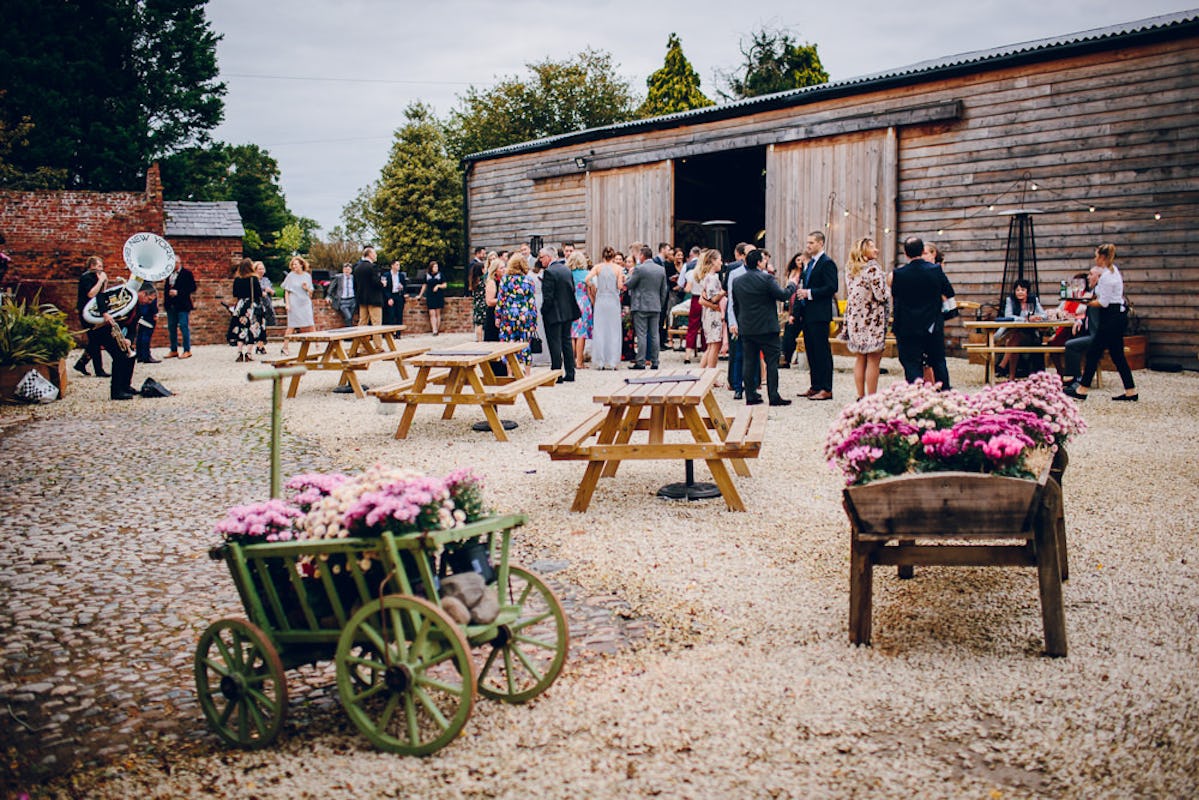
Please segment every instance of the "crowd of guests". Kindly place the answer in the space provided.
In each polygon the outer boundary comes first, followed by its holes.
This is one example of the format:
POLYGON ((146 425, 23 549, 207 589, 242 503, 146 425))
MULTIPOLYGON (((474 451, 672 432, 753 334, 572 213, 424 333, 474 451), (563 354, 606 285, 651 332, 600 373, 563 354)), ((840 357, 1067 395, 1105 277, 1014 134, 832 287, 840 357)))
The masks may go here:
MULTIPOLYGON (((521 361, 563 370, 562 382, 572 382, 578 369, 616 370, 624 360, 632 370, 655 369, 674 314, 687 315, 684 362, 711 369, 727 359, 726 387, 748 404, 762 403, 762 382, 771 405, 789 405, 778 392, 778 370, 790 367, 802 335, 811 384, 800 396, 816 402, 834 398, 830 324, 841 315, 840 336, 854 359, 854 384, 858 398, 877 391, 888 328, 893 332, 905 379, 950 384, 945 357, 944 321, 954 315, 954 289, 943 268, 944 254, 933 244, 911 236, 902 243, 907 262, 889 272, 879 263, 879 246, 868 236, 855 241, 848 255, 843 313, 838 305, 839 274, 821 231, 811 232, 803 249, 785 262, 786 282, 778 281, 770 253, 745 242, 735 245, 733 262, 725 263, 719 251, 694 247, 689 252, 662 242, 656 254, 649 246, 635 241, 625 253, 606 245, 595 262, 570 242, 533 253, 527 243, 510 252, 476 248, 466 273, 476 337, 484 341, 526 341, 521 361)), ((1109 352, 1126 390, 1114 400, 1136 401, 1139 397, 1122 348, 1128 307, 1113 244, 1097 247, 1093 268, 1074 277, 1089 289, 1046 312, 1029 281, 1016 280, 999 318, 1013 321, 1062 320, 1048 344, 1064 347, 1063 355, 1050 355, 1069 395, 1085 401, 1102 355, 1109 352)), ((348 325, 403 324, 408 277, 397 260, 380 269, 375 249, 367 246, 357 264, 347 264, 329 282, 324 298, 348 325)), ((157 363, 149 348, 159 310, 157 288, 145 282, 127 322, 121 323, 131 342, 121 343, 111 319, 89 328, 87 348, 73 367, 85 376, 93 363, 97 375, 106 376, 99 353, 107 349, 114 360, 112 397, 132 396, 132 363, 157 363)), ((266 352, 266 331, 275 322, 274 291, 263 264, 246 258, 237 265, 227 337, 243 362, 266 352)), ((163 287, 171 357, 191 357, 190 317, 196 285, 194 277, 179 259, 163 287)), ((293 255, 282 288, 288 324, 281 352, 288 355, 287 335, 315 330, 314 286, 308 261, 293 255)), ((416 298, 425 298, 433 335, 439 335, 447 283, 437 261, 430 261, 416 298)), ((79 282, 78 312, 109 283, 100 258, 91 257, 79 282)), ((1006 352, 998 359, 998 373, 1015 376, 1044 367, 1018 352, 1006 352)), ((1040 344, 1038 331, 1016 326, 998 331, 996 341, 1007 348, 1040 344)))

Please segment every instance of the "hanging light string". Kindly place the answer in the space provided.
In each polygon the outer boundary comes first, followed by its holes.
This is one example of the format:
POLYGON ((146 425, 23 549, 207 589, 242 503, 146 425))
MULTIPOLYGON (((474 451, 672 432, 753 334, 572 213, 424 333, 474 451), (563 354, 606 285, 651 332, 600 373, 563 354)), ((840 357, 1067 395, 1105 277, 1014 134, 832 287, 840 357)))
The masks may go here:
MULTIPOLYGON (((1044 192, 1059 201, 1086 210, 1091 213, 1101 210, 1119 215, 1117 218, 1134 215, 1123 210, 1105 209, 1089 201, 1083 202, 1066 196, 1044 185, 1033 178, 1031 172, 1026 171, 1023 175, 984 206, 980 206, 956 221, 940 227, 937 231, 938 236, 964 225, 982 214, 994 211, 996 207, 1004 198, 1019 192, 1020 196, 1020 207, 1025 207, 1025 202, 1030 192, 1044 192)), ((868 229, 873 227, 875 223, 873 219, 865 217, 851 209, 843 202, 839 200, 836 192, 830 192, 828 199, 828 208, 825 227, 830 230, 837 210, 841 211, 842 218, 851 218, 868 229)), ((1160 221, 1163 217, 1159 211, 1153 214, 1154 221, 1160 221)), ((890 228, 886 228, 883 233, 891 233, 890 228)))

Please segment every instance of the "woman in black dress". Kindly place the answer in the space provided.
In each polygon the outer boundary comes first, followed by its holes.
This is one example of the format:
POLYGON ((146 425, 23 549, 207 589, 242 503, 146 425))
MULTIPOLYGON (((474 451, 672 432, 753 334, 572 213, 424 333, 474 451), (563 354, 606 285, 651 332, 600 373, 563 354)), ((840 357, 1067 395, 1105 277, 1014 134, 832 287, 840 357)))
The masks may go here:
POLYGON ((444 306, 445 289, 447 285, 444 277, 440 272, 439 263, 434 260, 429 262, 428 268, 424 284, 421 289, 418 297, 425 297, 432 332, 434 336, 439 334, 441 315, 441 311, 444 306))

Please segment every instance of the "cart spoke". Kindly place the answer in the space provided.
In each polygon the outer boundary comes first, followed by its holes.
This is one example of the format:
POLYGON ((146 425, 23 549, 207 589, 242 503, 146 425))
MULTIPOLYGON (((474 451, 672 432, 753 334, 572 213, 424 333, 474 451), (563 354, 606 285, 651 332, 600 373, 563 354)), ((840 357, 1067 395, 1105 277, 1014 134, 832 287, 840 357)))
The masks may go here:
POLYGON ((389 697, 379 718, 377 725, 378 730, 386 731, 391 721, 393 715, 400 701, 400 695, 394 694, 389 697))
POLYGON ((388 689, 384 682, 378 682, 365 689, 360 693, 350 695, 351 699, 354 704, 360 704, 365 700, 388 689))
POLYGON ((464 683, 455 684, 433 678, 426 675, 418 675, 415 682, 420 686, 428 687, 439 690, 452 695, 459 695, 463 693, 464 683))
POLYGON ((541 681, 543 676, 527 655, 519 648, 514 644, 510 649, 533 678, 535 683, 541 681))
POLYGON ((248 697, 254 701, 253 706, 256 708, 260 707, 265 710, 268 714, 273 716, 278 707, 277 703, 265 694, 257 690, 251 689, 247 690, 248 697))
POLYGON ((504 649, 503 653, 504 663, 504 672, 509 694, 515 694, 516 690, 512 666, 511 648, 509 647, 504 649))
POLYGON ((534 617, 530 617, 518 619, 512 626, 512 630, 518 631, 533 625, 537 624, 553 617, 552 611, 547 611, 534 617))
POLYGON ((556 650, 555 643, 533 638, 530 636, 514 636, 513 641, 522 643, 534 647, 550 650, 556 650))
POLYGON ((441 732, 449 728, 449 723, 439 709, 425 691, 418 687, 415 692, 416 695, 441 732))
POLYGON ((264 735, 268 726, 259 709, 258 704, 253 701, 252 697, 248 696, 243 701, 245 710, 249 712, 250 720, 253 724, 256 731, 259 736, 264 735))
POLYGON ((429 642, 429 633, 433 622, 431 618, 427 617, 422 617, 420 627, 413 639, 409 653, 414 662, 424 660, 425 655, 429 642))
POLYGON ((223 726, 227 725, 235 706, 235 702, 227 700, 224 708, 219 715, 219 724, 223 726))
POLYGON ((391 630, 399 661, 407 662, 409 658, 409 651, 408 642, 406 638, 401 609, 395 607, 388 609, 388 613, 390 620, 391 630))
POLYGON ((411 745, 418 745, 420 742, 417 713, 411 693, 406 693, 403 698, 407 723, 408 740, 411 745))
POLYGON ((220 677, 225 677, 230 674, 226 664, 220 663, 210 658, 206 657, 203 660, 204 665, 215 672, 220 677))
MULTIPOLYGON (((225 665, 229 668, 236 666, 234 659, 228 648, 222 638, 219 635, 213 638, 212 643, 218 650, 225 665)), ((227 671, 218 668, 222 675, 227 674, 227 671)))

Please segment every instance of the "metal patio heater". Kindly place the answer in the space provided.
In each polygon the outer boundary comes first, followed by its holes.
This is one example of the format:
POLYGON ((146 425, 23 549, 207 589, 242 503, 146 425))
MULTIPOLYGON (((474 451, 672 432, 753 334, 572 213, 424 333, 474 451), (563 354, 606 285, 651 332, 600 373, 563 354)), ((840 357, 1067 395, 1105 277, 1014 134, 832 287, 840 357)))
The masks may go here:
POLYGON ((1000 286, 997 306, 998 312, 1002 314, 1006 297, 1011 293, 1013 283, 1020 279, 1030 280, 1032 293, 1040 297, 1036 255, 1033 215, 1043 213, 1040 209, 1018 209, 999 213, 1010 217, 1003 277, 1000 286))

